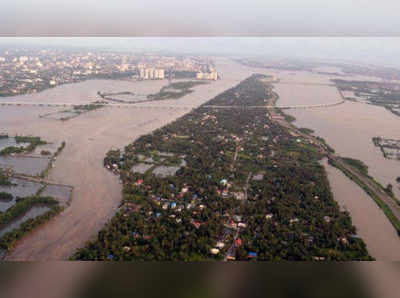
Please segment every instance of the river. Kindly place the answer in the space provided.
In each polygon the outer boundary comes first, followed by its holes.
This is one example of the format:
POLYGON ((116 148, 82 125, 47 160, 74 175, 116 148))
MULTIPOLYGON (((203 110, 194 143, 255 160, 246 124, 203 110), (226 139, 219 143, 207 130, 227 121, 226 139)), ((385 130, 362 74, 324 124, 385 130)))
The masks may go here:
MULTIPOLYGON (((396 179, 400 174, 400 161, 390 160, 384 158, 379 148, 375 147, 372 141, 372 137, 381 136, 388 138, 400 139, 400 118, 383 108, 371 105, 347 101, 343 104, 326 108, 300 109, 286 110, 284 112, 297 118, 294 124, 298 127, 306 127, 314 130, 316 135, 324 138, 336 151, 338 155, 362 160, 369 168, 369 174, 384 186, 390 183, 394 186, 394 191, 397 197, 400 198, 400 190, 396 179)), ((337 201, 345 204, 348 210, 352 214, 353 222, 362 235, 372 255, 377 259, 386 260, 400 259, 400 239, 391 227, 389 221, 385 218, 377 205, 357 187, 352 182, 345 179, 331 168, 327 168, 331 185, 337 201)), ((280 83, 274 85, 274 89, 279 95, 278 105, 301 105, 338 102, 342 99, 335 86, 331 86, 330 78, 342 78, 340 77, 323 75, 311 72, 261 71, 265 73, 272 73, 280 79, 280 83)), ((377 80, 376 78, 358 77, 347 77, 347 79, 358 79, 377 80)))
MULTIPOLYGON (((8 260, 58 260, 68 258, 74 251, 94 236, 115 213, 121 199, 121 186, 118 181, 118 177, 103 169, 103 159, 107 151, 113 148, 120 148, 132 142, 137 138, 167 124, 188 112, 190 110, 176 109, 144 109, 104 108, 84 114, 65 122, 37 117, 42 114, 66 109, 64 108, 9 106, 0 106, 0 129, 11 134, 30 134, 40 136, 46 141, 59 143, 65 139, 66 147, 57 159, 56 167, 50 171, 48 179, 57 183, 70 185, 74 187, 72 204, 67 209, 50 222, 23 238, 13 253, 8 256, 8 260)), ((135 82, 94 80, 70 85, 63 85, 40 93, 2 99, 7 101, 71 102, 75 104, 86 103, 96 99, 97 91, 110 92, 136 91, 156 93, 166 82, 159 81, 135 82)), ((221 79, 208 85, 199 85, 193 88, 196 91, 177 100, 167 100, 160 102, 152 102, 152 105, 182 105, 196 107, 237 84, 251 74, 251 70, 223 58, 216 58, 217 68, 221 75, 221 79)))

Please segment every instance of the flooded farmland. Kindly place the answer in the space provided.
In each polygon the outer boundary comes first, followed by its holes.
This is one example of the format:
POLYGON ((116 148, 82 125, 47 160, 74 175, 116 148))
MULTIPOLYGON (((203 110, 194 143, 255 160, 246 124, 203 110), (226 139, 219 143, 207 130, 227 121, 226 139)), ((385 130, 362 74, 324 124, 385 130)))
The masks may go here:
POLYGON ((2 237, 7 233, 12 231, 15 229, 19 228, 19 226, 25 222, 30 219, 33 219, 41 215, 42 215, 51 210, 49 207, 41 206, 37 206, 32 208, 25 214, 22 217, 15 221, 9 224, 0 230, 0 237, 2 237))
POLYGON ((3 212, 14 205, 15 205, 17 197, 26 197, 30 196, 35 195, 42 186, 42 184, 22 179, 14 178, 10 178, 11 186, 0 186, 0 192, 5 192, 10 194, 13 196, 13 200, 8 202, 0 201, 0 212, 3 212))
POLYGON ((7 169, 12 169, 14 173, 32 176, 37 176, 41 174, 48 166, 50 162, 50 158, 44 157, 24 156, 12 157, 14 156, 9 157, 9 156, 5 157, 1 156, 0 159, 0 168, 7 169))
POLYGON ((61 207, 65 207, 69 205, 71 199, 73 188, 69 186, 63 185, 47 185, 46 187, 41 194, 41 196, 48 196, 52 197, 57 200, 60 204, 61 207))
MULTIPOLYGON (((41 228, 33 235, 29 235, 20 241, 16 249, 8 258, 11 260, 66 259, 79 247, 96 234, 115 213, 121 199, 121 186, 118 182, 118 178, 103 167, 103 158, 110 149, 122 148, 140 136, 163 126, 190 111, 191 107, 196 107, 237 84, 254 72, 227 59, 217 58, 216 66, 221 75, 221 79, 208 85, 198 85, 193 88, 194 92, 176 100, 165 100, 151 103, 160 107, 179 106, 190 107, 186 109, 167 108, 163 109, 148 108, 146 103, 136 104, 144 107, 140 109, 130 109, 107 107, 84 114, 65 122, 42 118, 38 115, 64 110, 66 108, 0 106, 0 127, 11 134, 37 135, 49 142, 57 142, 66 141, 66 147, 57 159, 56 167, 51 170, 48 179, 52 182, 74 186, 73 199, 70 206, 53 220, 41 228)), ((41 93, 10 98, 3 100, 50 102, 54 101, 81 104, 96 100, 97 92, 120 92, 129 91, 139 93, 157 93, 167 81, 148 81, 136 82, 96 80, 53 88, 41 93)))
POLYGON ((0 151, 8 147, 13 147, 11 146, 20 147, 25 147, 29 146, 29 143, 17 143, 14 137, 10 137, 6 138, 0 138, 0 151))

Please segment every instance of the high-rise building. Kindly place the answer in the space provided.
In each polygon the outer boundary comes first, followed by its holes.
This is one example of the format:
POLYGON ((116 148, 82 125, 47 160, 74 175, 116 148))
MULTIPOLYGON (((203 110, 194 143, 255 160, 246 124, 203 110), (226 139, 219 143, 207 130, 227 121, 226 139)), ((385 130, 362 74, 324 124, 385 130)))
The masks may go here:
POLYGON ((164 69, 146 68, 140 68, 139 71, 139 75, 140 79, 147 80, 160 79, 164 79, 165 77, 165 73, 164 69))

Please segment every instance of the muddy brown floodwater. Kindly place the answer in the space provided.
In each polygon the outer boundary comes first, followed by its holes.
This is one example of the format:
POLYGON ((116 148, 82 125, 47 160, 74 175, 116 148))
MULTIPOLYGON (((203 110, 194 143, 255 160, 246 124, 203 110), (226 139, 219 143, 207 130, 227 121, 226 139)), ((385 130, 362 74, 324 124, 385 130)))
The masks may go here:
MULTIPOLYGON (((338 155, 362 160, 369 168, 369 174, 384 186, 390 183, 394 186, 395 195, 400 199, 400 191, 396 182, 396 177, 400 176, 400 161, 385 159, 380 151, 372 142, 372 137, 381 136, 388 138, 400 139, 400 118, 381 107, 348 101, 341 105, 325 108, 302 109, 284 110, 297 119, 294 123, 297 127, 306 127, 315 130, 315 135, 323 137, 329 145, 333 147, 338 155)), ((374 258, 384 260, 400 260, 400 239, 377 205, 359 188, 332 169, 328 167, 329 178, 336 200, 345 204, 348 210, 352 214, 353 222, 360 232, 374 258)), ((330 79, 339 77, 322 75, 309 72, 262 71, 266 73, 272 73, 281 79, 280 83, 274 85, 279 96, 278 105, 295 105, 320 104, 338 102, 341 98, 335 86, 331 86, 330 79)), ((377 80, 376 78, 362 77, 348 77, 347 79, 377 80)))
MULTIPOLYGON (((66 141, 66 147, 57 159, 55 168, 51 170, 48 179, 54 182, 74 186, 72 204, 62 213, 24 238, 19 243, 14 252, 8 256, 8 260, 59 260, 66 259, 78 248, 84 245, 86 241, 96 236, 97 233, 115 213, 121 198, 121 186, 118 181, 118 177, 106 171, 103 167, 103 159, 107 151, 113 148, 120 148, 132 142, 140 136, 161 127, 190 111, 181 109, 156 109, 104 108, 81 115, 76 118, 63 122, 51 119, 39 118, 41 114, 63 110, 58 108, 40 107, 0 106, 0 129, 11 134, 30 134, 39 136, 50 142, 66 141)), ((139 82, 126 82, 97 80, 62 86, 36 94, 3 99, 7 101, 36 101, 50 102, 54 100, 60 102, 84 103, 93 100, 97 91, 118 92, 124 91, 157 92, 166 82, 155 81, 139 82)), ((254 72, 227 59, 217 59, 217 68, 221 75, 221 79, 208 85, 201 85, 194 87, 195 92, 177 100, 169 100, 151 103, 159 106, 178 105, 196 107, 237 84, 254 72)))

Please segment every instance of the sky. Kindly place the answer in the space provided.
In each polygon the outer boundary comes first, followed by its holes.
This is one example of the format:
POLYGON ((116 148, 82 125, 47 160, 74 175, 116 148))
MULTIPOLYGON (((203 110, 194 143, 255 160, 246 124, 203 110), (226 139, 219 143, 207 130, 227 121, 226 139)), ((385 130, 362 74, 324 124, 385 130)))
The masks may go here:
POLYGON ((400 1, 396 0, 278 0, 160 0, 22 0, 2 0, 0 6, 0 35, 5 36, 88 36, 223 36, 364 36, 400 36, 400 19, 398 15, 400 8, 400 1))
POLYGON ((79 49, 121 51, 135 53, 150 52, 159 53, 213 55, 238 56, 249 58, 254 57, 277 58, 285 58, 315 61, 357 63, 372 65, 390 66, 400 68, 400 37, 0 37, 0 48, 6 47, 28 48, 32 46, 79 49))

